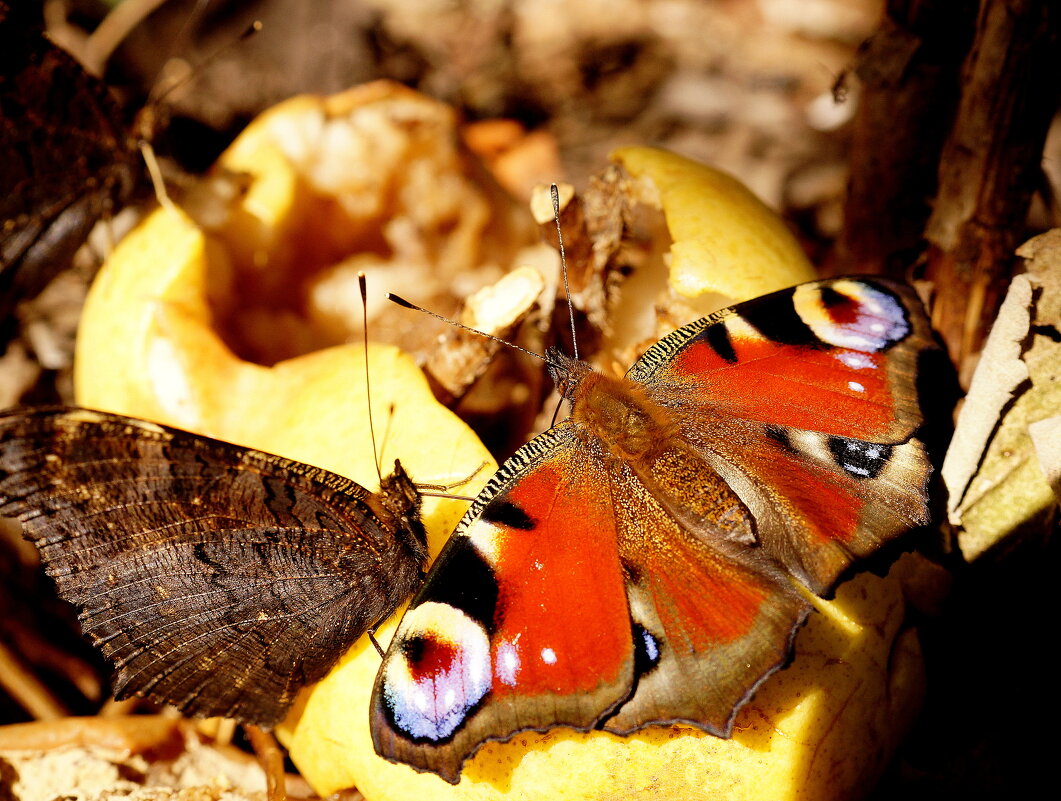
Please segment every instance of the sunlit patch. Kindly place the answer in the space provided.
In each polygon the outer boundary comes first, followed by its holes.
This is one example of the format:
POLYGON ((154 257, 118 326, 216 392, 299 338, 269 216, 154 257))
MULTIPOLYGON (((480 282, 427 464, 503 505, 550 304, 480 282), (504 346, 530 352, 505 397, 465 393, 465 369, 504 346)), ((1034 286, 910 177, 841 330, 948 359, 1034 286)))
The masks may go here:
MULTIPOLYGON (((904 308, 892 294, 862 282, 851 280, 841 280, 826 284, 809 284, 796 287, 793 293, 793 305, 800 317, 819 339, 828 344, 869 353, 878 352, 901 340, 909 333, 910 327, 904 308)), ((841 361, 857 369, 867 366, 844 355, 841 361)))
POLYGON ((382 668, 382 698, 397 728, 413 739, 439 741, 452 735, 465 721, 469 712, 478 704, 490 687, 491 670, 488 638, 480 625, 459 610, 447 604, 427 602, 407 612, 398 635, 403 646, 390 650, 382 668))

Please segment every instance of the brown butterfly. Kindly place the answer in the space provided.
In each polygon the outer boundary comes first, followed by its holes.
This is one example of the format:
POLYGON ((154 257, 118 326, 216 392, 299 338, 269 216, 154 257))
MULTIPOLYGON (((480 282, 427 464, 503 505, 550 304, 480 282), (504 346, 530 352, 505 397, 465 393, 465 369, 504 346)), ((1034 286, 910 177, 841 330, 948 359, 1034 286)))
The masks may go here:
POLYGON ((197 716, 226 716, 268 728, 280 723, 301 687, 321 679, 361 635, 390 616, 420 583, 427 554, 425 531, 420 519, 421 494, 399 462, 376 494, 334 473, 288 459, 136 419, 78 408, 56 407, 0 412, 0 515, 19 517, 64 598, 78 606, 84 633, 116 667, 115 696, 145 695, 197 716))

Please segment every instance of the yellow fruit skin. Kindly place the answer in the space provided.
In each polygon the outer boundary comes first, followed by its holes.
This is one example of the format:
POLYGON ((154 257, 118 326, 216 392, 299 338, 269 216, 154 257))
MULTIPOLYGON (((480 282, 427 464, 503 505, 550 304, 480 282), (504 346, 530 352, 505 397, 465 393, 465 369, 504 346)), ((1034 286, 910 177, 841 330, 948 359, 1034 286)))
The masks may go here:
MULTIPOLYGON (((868 792, 918 704, 923 681, 915 633, 900 628, 905 611, 901 581, 864 575, 841 587, 835 602, 821 604, 828 614, 814 615, 797 639, 794 664, 769 679, 739 715, 734 738, 721 740, 683 726, 652 727, 627 738, 557 729, 544 733, 520 733, 507 743, 487 743, 468 764, 458 786, 383 760, 374 754, 368 731, 368 700, 380 657, 361 641, 332 673, 307 694, 302 710, 281 729, 296 764, 320 795, 356 785, 370 801, 518 799, 847 799, 868 792)), ((332 348, 265 368, 236 359, 213 330, 210 297, 231 303, 228 252, 296 249, 289 220, 298 194, 282 155, 254 139, 235 146, 233 161, 256 175, 228 230, 209 238, 179 213, 159 210, 117 248, 90 293, 79 336, 75 381, 78 401, 97 408, 151 418, 316 464, 374 487, 376 470, 366 423, 362 348, 355 346, 332 348)), ((673 156, 621 150, 619 158, 633 175, 655 181, 674 240, 676 287, 680 292, 717 291, 738 299, 811 278, 811 269, 779 222, 732 179, 673 156), (703 278, 697 264, 708 260, 722 278, 703 278)), ((419 370, 393 348, 373 347, 368 358, 384 470, 398 455, 417 481, 456 482, 485 465, 459 492, 473 496, 496 466, 466 426, 434 402, 419 370)), ((462 501, 428 498, 424 513, 434 555, 464 509, 462 501)), ((392 619, 379 634, 385 644, 396 625, 392 619)))
POLYGON ((663 209, 673 242, 671 248, 670 285, 676 293, 687 299, 712 292, 734 300, 747 299, 802 282, 814 280, 817 276, 795 238, 780 218, 742 184, 726 173, 666 151, 647 147, 625 147, 612 152, 611 158, 622 166, 630 176, 643 183, 646 198, 657 199, 663 209))

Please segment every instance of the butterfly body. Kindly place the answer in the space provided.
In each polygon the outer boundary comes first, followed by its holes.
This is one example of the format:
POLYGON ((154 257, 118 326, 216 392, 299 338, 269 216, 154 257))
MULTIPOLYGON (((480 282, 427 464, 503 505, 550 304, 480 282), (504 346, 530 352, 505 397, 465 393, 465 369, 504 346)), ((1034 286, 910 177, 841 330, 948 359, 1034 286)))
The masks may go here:
POLYGON ((398 462, 377 494, 331 472, 276 456, 135 419, 81 409, 51 408, 0 413, 0 514, 19 516, 62 596, 78 607, 84 632, 116 667, 115 696, 144 695, 173 704, 192 715, 228 716, 269 728, 280 722, 301 687, 320 679, 365 631, 388 617, 419 585, 427 554, 418 489, 398 462))
POLYGON ((811 608, 805 593, 827 594, 849 564, 926 519, 927 458, 914 433, 921 422, 915 383, 919 354, 933 347, 927 321, 916 297, 906 287, 872 279, 838 279, 795 287, 706 317, 659 341, 621 378, 611 378, 555 351, 546 354, 555 383, 572 410, 569 417, 527 444, 506 463, 474 502, 405 615, 377 678, 372 707, 372 731, 377 753, 458 782, 462 763, 484 742, 557 725, 625 734, 655 723, 686 722, 719 736, 729 736, 736 713, 765 679, 787 661, 796 632, 811 608))

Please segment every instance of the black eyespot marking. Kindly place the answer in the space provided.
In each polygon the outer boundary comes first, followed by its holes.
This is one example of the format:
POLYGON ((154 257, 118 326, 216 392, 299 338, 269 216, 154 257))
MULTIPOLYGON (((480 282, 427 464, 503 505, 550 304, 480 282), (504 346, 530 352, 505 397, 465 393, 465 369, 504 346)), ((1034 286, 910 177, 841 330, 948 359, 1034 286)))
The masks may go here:
POLYGON ((819 288, 819 296, 822 304, 825 308, 831 309, 852 303, 851 297, 839 292, 830 286, 826 285, 819 288))
POLYGON ((427 649, 427 640, 422 636, 412 636, 399 641, 399 646, 403 655, 408 662, 413 665, 418 665, 422 660, 427 649))
POLYGON ((481 518, 485 522, 519 530, 532 530, 536 525, 536 521, 522 508, 507 500, 493 500, 483 510, 481 518))
POLYGON ((727 329, 724 324, 718 323, 708 327, 704 332, 704 339, 708 345, 713 349, 718 356, 728 363, 736 363, 738 359, 734 349, 727 329))
POLYGON ((634 650, 634 666, 635 676, 640 677, 645 675, 658 666, 661 658, 662 642, 647 629, 635 622, 632 627, 634 650))
POLYGON ((772 425, 767 425, 764 430, 766 437, 778 444, 781 448, 787 452, 792 453, 796 452, 786 431, 780 427, 772 425))
POLYGON ((491 636, 493 632, 498 600, 498 587, 493 571, 477 550, 469 541, 461 539, 444 550, 439 559, 439 568, 444 563, 450 575, 461 576, 460 582, 429 582, 422 593, 414 602, 415 607, 431 601, 446 604, 462 611, 481 625, 491 636))
POLYGON ((892 456, 893 446, 831 436, 828 440, 828 447, 836 463, 850 475, 857 479, 877 478, 892 456))

